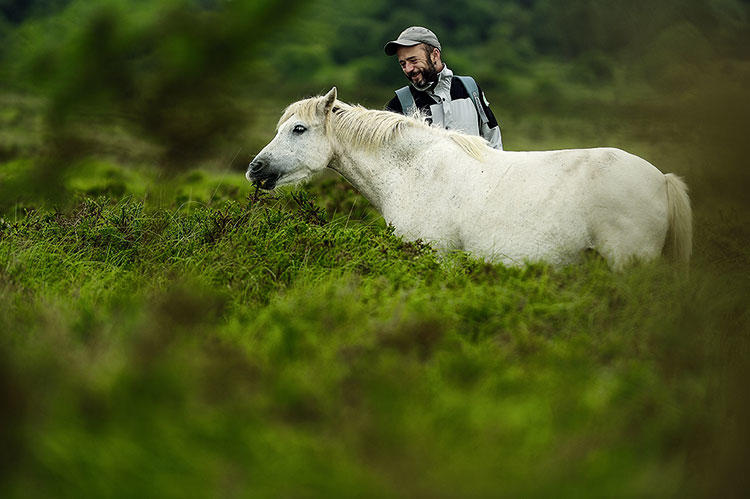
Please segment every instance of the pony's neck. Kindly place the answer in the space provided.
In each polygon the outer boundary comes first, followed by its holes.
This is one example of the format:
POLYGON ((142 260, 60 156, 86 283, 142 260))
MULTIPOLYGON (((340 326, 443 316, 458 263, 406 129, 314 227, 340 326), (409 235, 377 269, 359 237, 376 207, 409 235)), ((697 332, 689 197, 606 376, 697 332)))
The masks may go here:
MULTIPOLYGON (((389 214, 398 210, 403 201, 409 197, 401 195, 412 187, 427 166, 418 159, 426 152, 426 144, 432 144, 435 139, 430 128, 403 127, 399 133, 371 147, 351 143, 346 133, 341 136, 335 131, 332 139, 333 155, 329 167, 339 173, 346 179, 389 221, 389 214)), ((381 118, 392 119, 391 112, 381 118)))
POLYGON ((370 151, 343 149, 335 153, 329 167, 340 174, 348 181, 382 214, 388 199, 392 199, 397 188, 402 180, 398 171, 386 162, 381 155, 370 151))

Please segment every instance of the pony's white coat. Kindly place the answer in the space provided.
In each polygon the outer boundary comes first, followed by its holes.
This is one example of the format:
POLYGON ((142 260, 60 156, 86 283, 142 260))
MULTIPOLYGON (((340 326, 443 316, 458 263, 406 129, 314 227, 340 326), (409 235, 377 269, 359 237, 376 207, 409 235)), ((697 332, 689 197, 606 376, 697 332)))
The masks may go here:
POLYGON ((464 250, 487 260, 516 265, 535 260, 561 264, 577 261, 585 249, 595 249, 614 267, 619 268, 633 259, 652 260, 666 248, 679 261, 688 261, 692 243, 691 209, 685 185, 676 175, 663 174, 647 161, 618 149, 606 148, 533 152, 498 151, 487 147, 483 139, 430 127, 425 122, 384 111, 375 111, 337 101, 335 86, 327 95, 300 101, 290 105, 281 117, 276 136, 252 161, 246 177, 269 186, 298 182, 329 166, 353 184, 405 238, 426 240, 440 250, 464 250))

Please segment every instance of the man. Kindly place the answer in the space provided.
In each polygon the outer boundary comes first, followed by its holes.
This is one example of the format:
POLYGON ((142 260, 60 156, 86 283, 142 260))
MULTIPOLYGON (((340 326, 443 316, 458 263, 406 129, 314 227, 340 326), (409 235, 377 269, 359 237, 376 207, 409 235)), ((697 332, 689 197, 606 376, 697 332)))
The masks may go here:
POLYGON ((482 91, 471 77, 457 76, 443 63, 441 56, 441 46, 435 34, 427 28, 415 26, 403 31, 396 40, 388 42, 384 48, 387 55, 397 55, 399 63, 410 84, 396 91, 396 96, 386 106, 387 110, 406 115, 411 114, 417 109, 428 116, 428 121, 434 126, 458 130, 468 134, 479 135, 486 139, 491 147, 502 150, 502 142, 500 128, 482 91))

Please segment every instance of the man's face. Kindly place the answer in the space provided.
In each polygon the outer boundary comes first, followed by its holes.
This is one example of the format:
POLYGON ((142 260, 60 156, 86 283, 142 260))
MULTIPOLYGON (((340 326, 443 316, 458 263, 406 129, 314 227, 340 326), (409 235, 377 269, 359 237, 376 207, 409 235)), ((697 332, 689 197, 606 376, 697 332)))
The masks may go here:
POLYGON ((436 49, 428 56, 425 45, 420 44, 415 46, 407 47, 402 46, 397 49, 396 53, 403 72, 409 81, 418 87, 424 87, 430 82, 437 79, 437 69, 435 65, 437 58, 436 49))

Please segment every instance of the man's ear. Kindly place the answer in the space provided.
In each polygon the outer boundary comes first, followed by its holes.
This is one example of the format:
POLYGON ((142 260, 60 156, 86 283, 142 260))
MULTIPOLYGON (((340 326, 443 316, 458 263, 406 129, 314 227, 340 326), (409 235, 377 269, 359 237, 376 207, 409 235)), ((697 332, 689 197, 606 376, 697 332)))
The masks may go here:
POLYGON ((323 97, 318 105, 318 111, 325 116, 329 114, 336 100, 337 96, 337 90, 335 86, 323 97))
POLYGON ((440 59, 441 55, 439 49, 435 48, 434 47, 432 51, 431 54, 431 60, 433 64, 436 64, 440 59))

